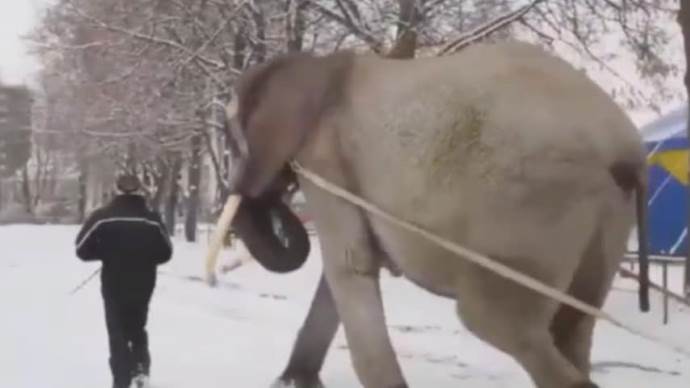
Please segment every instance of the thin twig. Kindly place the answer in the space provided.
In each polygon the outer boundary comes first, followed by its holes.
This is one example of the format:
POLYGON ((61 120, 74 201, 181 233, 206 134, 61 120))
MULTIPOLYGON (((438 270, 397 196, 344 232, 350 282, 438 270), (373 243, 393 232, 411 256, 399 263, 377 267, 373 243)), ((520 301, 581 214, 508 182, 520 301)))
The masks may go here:
POLYGON ((83 288, 97 275, 101 272, 102 268, 103 267, 99 267, 84 280, 71 291, 70 291, 69 295, 73 295, 79 291, 83 288))

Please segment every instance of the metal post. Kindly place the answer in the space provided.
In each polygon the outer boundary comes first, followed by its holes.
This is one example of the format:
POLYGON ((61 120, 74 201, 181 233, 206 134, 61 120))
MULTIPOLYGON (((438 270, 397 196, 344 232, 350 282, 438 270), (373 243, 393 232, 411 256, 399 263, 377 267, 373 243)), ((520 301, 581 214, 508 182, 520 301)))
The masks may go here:
MULTIPOLYGON (((664 291, 668 291, 668 262, 663 260, 662 265, 662 286, 664 291)), ((668 310, 668 302, 669 300, 668 293, 664 292, 663 295, 663 323, 664 325, 668 324, 669 317, 668 310)))

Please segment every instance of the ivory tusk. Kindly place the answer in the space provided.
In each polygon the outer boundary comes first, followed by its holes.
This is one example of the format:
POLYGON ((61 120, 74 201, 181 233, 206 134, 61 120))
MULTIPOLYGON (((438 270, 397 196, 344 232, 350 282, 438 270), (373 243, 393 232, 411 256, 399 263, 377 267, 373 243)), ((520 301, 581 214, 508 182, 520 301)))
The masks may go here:
POLYGON ((224 238, 235 215, 241 201, 241 196, 237 195, 230 195, 225 204, 221 215, 219 218, 210 243, 206 258, 206 276, 205 280, 207 284, 214 286, 217 282, 215 270, 218 255, 222 246, 224 238))

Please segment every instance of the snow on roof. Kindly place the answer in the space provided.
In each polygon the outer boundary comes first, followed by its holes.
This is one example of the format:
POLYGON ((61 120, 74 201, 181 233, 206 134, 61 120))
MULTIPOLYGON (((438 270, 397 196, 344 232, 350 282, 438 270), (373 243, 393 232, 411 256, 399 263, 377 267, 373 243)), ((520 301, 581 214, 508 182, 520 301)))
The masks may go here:
POLYGON ((652 142, 672 138, 680 138, 686 136, 686 128, 688 117, 688 108, 687 104, 682 104, 664 115, 656 119, 641 127, 640 131, 645 141, 652 142))

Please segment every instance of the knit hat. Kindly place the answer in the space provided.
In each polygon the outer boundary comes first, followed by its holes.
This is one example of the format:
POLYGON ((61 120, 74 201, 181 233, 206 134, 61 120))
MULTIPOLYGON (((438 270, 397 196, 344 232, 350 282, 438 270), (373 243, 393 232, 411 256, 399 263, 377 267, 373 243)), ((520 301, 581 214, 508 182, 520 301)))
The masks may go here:
POLYGON ((118 177, 116 183, 117 190, 123 193, 128 194, 138 191, 141 187, 141 184, 139 180, 136 175, 128 174, 123 174, 118 177))

